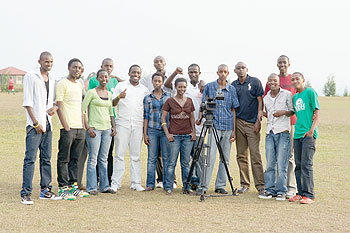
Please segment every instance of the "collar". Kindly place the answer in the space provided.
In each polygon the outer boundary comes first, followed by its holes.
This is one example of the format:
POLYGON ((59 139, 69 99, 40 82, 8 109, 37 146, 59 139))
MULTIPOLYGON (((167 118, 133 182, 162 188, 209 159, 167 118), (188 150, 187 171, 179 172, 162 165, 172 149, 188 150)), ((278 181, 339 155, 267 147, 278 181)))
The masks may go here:
MULTIPOLYGON (((33 71, 34 74, 44 82, 44 79, 41 73, 40 68, 39 66, 38 68, 33 71)), ((48 78, 50 82, 51 80, 52 79, 50 74, 48 71, 48 78)))
MULTIPOLYGON (((282 93, 284 93, 288 91, 280 87, 280 89, 277 95, 276 96, 276 97, 280 95, 282 93)), ((272 98, 271 94, 271 90, 269 90, 267 94, 269 96, 272 98)))
MULTIPOLYGON (((221 90, 226 89, 228 92, 229 89, 230 84, 229 83, 226 79, 226 86, 221 90)), ((217 87, 215 88, 220 87, 218 83, 218 78, 215 82, 215 87, 217 87)))
POLYGON ((251 77, 247 74, 247 76, 244 82, 242 84, 239 79, 240 78, 237 78, 238 84, 244 85, 244 84, 249 82, 251 77))
MULTIPOLYGON (((162 90, 163 93, 162 94, 161 99, 165 97, 165 96, 169 96, 168 95, 165 91, 162 90)), ((150 95, 152 98, 156 98, 156 96, 154 94, 154 90, 153 89, 151 93, 150 94, 150 95)))

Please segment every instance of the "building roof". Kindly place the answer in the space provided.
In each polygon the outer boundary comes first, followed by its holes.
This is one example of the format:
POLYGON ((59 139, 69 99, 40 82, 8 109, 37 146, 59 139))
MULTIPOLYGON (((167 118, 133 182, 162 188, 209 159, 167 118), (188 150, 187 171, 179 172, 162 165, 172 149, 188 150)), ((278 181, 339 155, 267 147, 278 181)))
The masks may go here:
POLYGON ((11 75, 25 75, 27 72, 24 71, 14 67, 8 67, 4 69, 1 69, 0 71, 0 75, 4 74, 11 75))

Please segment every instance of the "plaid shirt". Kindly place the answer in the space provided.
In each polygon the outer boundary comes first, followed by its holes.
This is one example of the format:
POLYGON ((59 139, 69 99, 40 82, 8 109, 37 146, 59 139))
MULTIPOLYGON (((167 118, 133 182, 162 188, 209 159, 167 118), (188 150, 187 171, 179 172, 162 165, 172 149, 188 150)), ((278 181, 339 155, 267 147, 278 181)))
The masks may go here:
POLYGON ((148 119, 149 120, 148 125, 149 128, 155 129, 162 130, 161 122, 162 108, 165 102, 170 96, 169 94, 163 91, 163 93, 159 101, 154 94, 153 95, 154 91, 152 91, 152 93, 144 97, 144 119, 148 119))
MULTIPOLYGON (((221 89, 224 95, 224 100, 214 100, 217 104, 217 108, 214 112, 214 117, 213 121, 217 130, 233 130, 233 117, 232 109, 236 109, 240 106, 235 88, 231 84, 227 83, 225 88, 221 89)), ((205 85, 202 97, 202 101, 204 102, 206 96, 215 98, 216 96, 217 88, 220 88, 216 80, 205 85)))

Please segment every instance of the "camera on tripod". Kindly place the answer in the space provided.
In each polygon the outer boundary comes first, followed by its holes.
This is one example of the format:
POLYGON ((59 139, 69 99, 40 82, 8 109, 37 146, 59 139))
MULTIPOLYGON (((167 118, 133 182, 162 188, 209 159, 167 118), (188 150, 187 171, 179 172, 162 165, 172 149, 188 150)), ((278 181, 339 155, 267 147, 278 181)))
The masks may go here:
POLYGON ((200 110, 202 112, 206 111, 206 112, 210 111, 209 112, 215 111, 217 107, 217 103, 212 101, 217 100, 224 100, 224 94, 221 89, 222 88, 217 88, 216 95, 215 97, 210 97, 206 96, 205 98, 205 102, 201 105, 200 110))

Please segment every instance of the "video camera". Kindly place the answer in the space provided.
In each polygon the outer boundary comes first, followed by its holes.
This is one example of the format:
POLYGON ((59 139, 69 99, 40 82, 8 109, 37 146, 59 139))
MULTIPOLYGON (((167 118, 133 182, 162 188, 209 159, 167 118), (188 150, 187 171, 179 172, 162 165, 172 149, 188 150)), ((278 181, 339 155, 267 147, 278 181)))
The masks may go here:
POLYGON ((201 105, 200 110, 202 112, 206 111, 206 112, 210 111, 209 112, 215 111, 217 107, 217 103, 212 101, 217 100, 224 100, 224 94, 221 89, 222 88, 217 88, 216 95, 215 97, 210 97, 206 96, 205 98, 205 102, 201 105))

